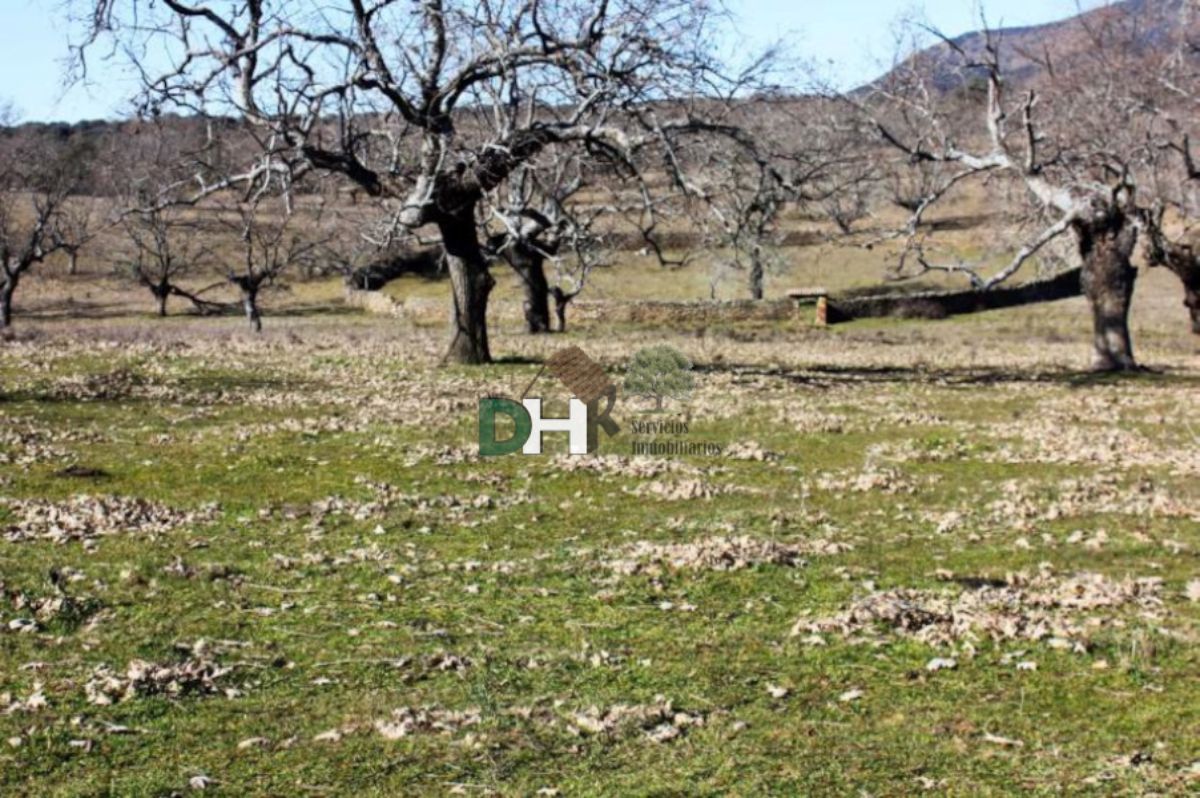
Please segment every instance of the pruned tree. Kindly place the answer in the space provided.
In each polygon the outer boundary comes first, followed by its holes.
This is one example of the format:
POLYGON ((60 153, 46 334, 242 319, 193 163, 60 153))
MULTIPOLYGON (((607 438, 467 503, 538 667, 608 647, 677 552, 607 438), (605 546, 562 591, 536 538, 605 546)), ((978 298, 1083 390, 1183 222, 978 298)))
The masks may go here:
POLYGON ((1165 205, 1150 211, 1147 218, 1148 238, 1146 248, 1146 261, 1152 267, 1165 267, 1179 278, 1184 290, 1184 304, 1188 309, 1193 333, 1200 335, 1200 242, 1194 229, 1188 229, 1174 236, 1168 234, 1165 222, 1165 205))
POLYGON ((834 223, 838 231, 845 236, 855 232, 855 225, 860 221, 870 216, 870 204, 871 196, 868 184, 866 180, 848 184, 833 193, 821 203, 826 216, 834 223))
POLYGON ((273 0, 217 4, 175 0, 149 5, 132 0, 75 0, 85 10, 88 30, 79 54, 103 38, 136 45, 115 52, 134 55, 146 79, 142 99, 148 111, 170 105, 206 113, 238 112, 260 130, 261 156, 246 170, 203 185, 197 191, 214 192, 233 184, 284 187, 300 173, 315 170, 342 174, 370 196, 391 200, 408 228, 436 227, 445 250, 452 287, 450 358, 468 364, 491 360, 486 315, 492 280, 477 217, 485 196, 544 151, 559 148, 587 152, 636 177, 652 164, 668 180, 639 180, 641 194, 687 190, 685 149, 691 139, 729 133, 724 110, 731 99, 758 83, 770 65, 763 60, 729 80, 713 46, 718 6, 705 0, 552 0, 512 3, 483 0, 424 0, 418 5, 387 0, 348 0, 316 6, 273 0), (173 56, 165 70, 162 61, 136 57, 148 40, 173 56))
POLYGON ((982 51, 974 57, 946 36, 941 41, 956 54, 972 89, 961 96, 983 116, 982 133, 961 129, 954 115, 944 113, 916 92, 898 94, 885 88, 875 95, 879 104, 853 102, 870 115, 882 139, 917 165, 940 165, 947 171, 913 212, 904 230, 910 239, 905 255, 925 270, 965 274, 978 290, 988 290, 1014 277, 1022 267, 1060 237, 1070 236, 1082 268, 1082 282, 1093 316, 1093 367, 1099 370, 1127 370, 1136 368, 1128 321, 1136 275, 1132 258, 1142 224, 1144 188, 1137 169, 1144 149, 1146 115, 1133 100, 1139 80, 1126 62, 1138 50, 1128 37, 1136 35, 1137 27, 1134 20, 1127 25, 1082 32, 1094 38, 1090 59, 1059 72, 1048 68, 1046 80, 1013 97, 1001 65, 1001 39, 988 29, 982 51), (1043 219, 1036 233, 1027 237, 1009 262, 988 276, 972 264, 939 262, 929 257, 918 229, 929 210, 945 200, 956 186, 976 179, 993 191, 996 180, 1018 180, 1029 203, 1029 216, 1043 219))
MULTIPOLYGON (((750 297, 755 300, 763 299, 765 291, 765 278, 769 264, 774 261, 779 235, 778 225, 779 213, 786 200, 785 192, 766 164, 756 164, 746 169, 733 168, 720 173, 732 179, 722 188, 714 189, 709 205, 717 222, 712 244, 716 247, 727 248, 730 253, 730 267, 746 273, 750 297)), ((714 298, 723 263, 717 263, 710 291, 714 298)))
POLYGON ((137 206, 122 217, 120 224, 130 248, 120 260, 132 279, 150 291, 155 299, 157 315, 167 317, 169 297, 174 296, 188 300, 199 313, 217 312, 221 305, 201 298, 202 291, 194 293, 184 288, 180 282, 186 276, 193 275, 214 262, 212 249, 205 243, 205 232, 194 219, 182 218, 177 211, 151 203, 145 206, 137 206))
POLYGON ((838 235, 849 236, 855 233, 857 223, 872 216, 872 205, 884 173, 878 164, 878 142, 852 117, 848 119, 837 103, 814 102, 810 113, 815 116, 804 127, 807 134, 796 137, 805 142, 804 149, 791 153, 797 174, 790 182, 800 188, 796 201, 800 206, 811 205, 819 209, 824 217, 833 222, 838 235))
POLYGON ((58 206, 61 200, 51 194, 29 196, 5 191, 0 198, 0 267, 3 271, 0 283, 0 329, 11 327, 14 296, 22 278, 31 268, 40 263, 57 248, 55 230, 58 220, 58 206))
POLYGON ((594 180, 589 180, 585 163, 577 153, 561 151, 544 157, 556 157, 552 164, 529 163, 519 168, 489 198, 488 207, 500 229, 488 238, 489 251, 505 261, 520 278, 524 296, 523 306, 527 332, 535 334, 551 331, 550 300, 554 301, 558 330, 565 331, 567 306, 583 291, 589 272, 600 261, 603 237, 596 230, 598 220, 605 212, 616 209, 580 201, 585 189, 600 191, 594 180), (555 280, 552 285, 546 269, 547 262, 553 263, 555 280))
POLYGON ((933 196, 946 177, 946 165, 940 162, 919 161, 914 164, 908 157, 901 159, 893 159, 888 162, 886 169, 886 184, 888 192, 888 200, 897 207, 912 213, 918 212, 929 198, 933 196))
POLYGON ((1200 168, 1192 141, 1200 106, 1200 39, 1192 35, 1200 21, 1200 9, 1193 3, 1180 3, 1176 29, 1185 33, 1176 39, 1174 49, 1161 53, 1141 83, 1142 92, 1139 97, 1142 107, 1152 109, 1153 121, 1148 134, 1149 145, 1145 152, 1145 165, 1149 173, 1154 200, 1142 213, 1146 233, 1146 262, 1152 267, 1165 267, 1179 278, 1184 290, 1184 304, 1188 309, 1193 333, 1200 335, 1200 192, 1200 168))
POLYGON ((67 274, 73 276, 77 274, 79 253, 90 243, 97 233, 97 222, 93 205, 87 197, 74 196, 68 199, 62 206, 58 228, 59 247, 67 258, 67 274))
POLYGON ((41 157, 35 153, 12 152, 0 165, 0 329, 11 327, 14 295, 22 279, 30 270, 63 247, 64 208, 76 186, 81 172, 77 165, 87 155, 83 149, 73 149, 57 157, 41 157))
POLYGON ((555 259, 555 277, 550 289, 558 331, 562 333, 567 331, 566 319, 568 307, 585 289, 592 272, 609 264, 609 251, 605 245, 604 236, 592 234, 587 234, 570 236, 571 250, 571 257, 559 257, 555 259))
POLYGON ((251 329, 258 334, 262 331, 262 318, 259 302, 262 289, 277 283, 284 274, 295 269, 304 269, 318 259, 327 240, 321 236, 319 226, 311 219, 280 211, 272 212, 264 206, 262 200, 238 204, 233 222, 238 244, 239 259, 236 265, 228 269, 226 279, 239 290, 243 310, 251 329))
POLYGON ((728 141, 709 141, 704 149, 705 165, 699 180, 693 223, 705 231, 708 247, 730 253, 714 262, 713 293, 723 270, 729 268, 745 274, 750 298, 764 299, 766 274, 785 260, 781 252, 784 236, 780 222, 785 211, 812 212, 831 218, 843 233, 849 233, 855 221, 866 215, 866 188, 874 174, 853 125, 840 117, 835 105, 817 97, 781 98, 764 97, 740 107, 742 134, 728 141))

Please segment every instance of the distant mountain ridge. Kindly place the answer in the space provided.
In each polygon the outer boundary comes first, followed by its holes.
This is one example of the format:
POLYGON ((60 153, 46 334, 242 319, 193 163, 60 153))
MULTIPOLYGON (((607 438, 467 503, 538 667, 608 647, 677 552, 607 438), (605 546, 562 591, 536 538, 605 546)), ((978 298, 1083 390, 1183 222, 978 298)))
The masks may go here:
MULTIPOLYGON (((1200 41, 1200 4, 1193 0, 1127 0, 1102 5, 1066 19, 1039 25, 994 29, 991 34, 1000 40, 1001 66, 1009 84, 1027 84, 1044 75, 1048 69, 1067 70, 1094 47, 1094 34, 1114 25, 1135 26, 1127 29, 1136 46, 1148 53, 1176 41, 1181 33, 1200 41), (1185 3, 1192 3, 1192 14, 1188 30, 1180 31, 1181 12, 1185 3)), ((930 84, 942 91, 950 91, 962 86, 964 78, 964 58, 954 48, 960 48, 970 62, 984 55, 988 35, 981 29, 950 39, 954 46, 941 41, 913 56, 905 66, 916 64, 918 69, 927 74, 930 84)), ((884 83, 892 73, 887 74, 871 85, 884 83)))

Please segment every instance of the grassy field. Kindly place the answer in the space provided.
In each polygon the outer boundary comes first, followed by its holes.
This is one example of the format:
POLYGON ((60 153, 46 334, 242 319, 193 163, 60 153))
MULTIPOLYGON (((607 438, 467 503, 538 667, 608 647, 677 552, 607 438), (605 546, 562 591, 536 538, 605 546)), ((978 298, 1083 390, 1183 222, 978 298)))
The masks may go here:
MULTIPOLYGON (((234 318, 147 320, 119 306, 102 318, 69 321, 31 289, 32 309, 0 356, 0 795, 344 795, 1193 794, 1200 788, 1200 560, 1200 357, 1170 278, 1153 272, 1141 285, 1134 325, 1141 359, 1157 371, 1121 379, 1088 376, 1087 318, 1082 300, 940 322, 870 322, 829 329, 692 331, 592 330, 534 339, 499 329, 492 349, 504 362, 481 370, 439 366, 442 333, 337 310, 336 289, 304 286, 255 339, 234 318), (667 342, 696 362, 696 393, 661 415, 625 396, 614 414, 625 429, 594 457, 515 457, 481 461, 474 454, 476 400, 488 394, 519 395, 544 356, 569 343, 583 346, 616 380, 640 346, 667 342), (635 421, 686 421, 685 441, 723 446, 721 456, 631 458, 635 421)), ((563 390, 544 378, 533 394, 562 399, 563 390)))

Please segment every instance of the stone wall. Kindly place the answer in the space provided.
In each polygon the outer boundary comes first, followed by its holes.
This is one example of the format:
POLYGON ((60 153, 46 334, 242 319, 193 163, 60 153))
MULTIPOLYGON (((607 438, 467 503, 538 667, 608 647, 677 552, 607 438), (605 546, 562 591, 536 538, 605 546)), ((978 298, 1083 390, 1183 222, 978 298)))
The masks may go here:
MULTIPOLYGON (((810 323, 813 318, 813 307, 799 307, 788 299, 759 301, 704 301, 682 302, 653 301, 629 302, 581 299, 570 304, 567 315, 568 327, 625 324, 668 327, 697 328, 730 323, 795 321, 810 323)), ((422 298, 398 300, 380 292, 346 289, 346 304, 372 314, 391 316, 416 325, 440 324, 446 321, 448 308, 445 300, 422 298)), ((520 325, 523 321, 521 302, 509 300, 494 300, 489 303, 489 319, 492 323, 520 325)))

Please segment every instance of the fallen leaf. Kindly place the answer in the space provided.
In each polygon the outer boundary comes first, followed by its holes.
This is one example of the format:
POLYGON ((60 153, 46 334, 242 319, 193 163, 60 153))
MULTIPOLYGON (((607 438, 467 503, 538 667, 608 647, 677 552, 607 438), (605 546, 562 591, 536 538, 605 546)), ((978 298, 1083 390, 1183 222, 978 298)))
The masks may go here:
POLYGON ((269 739, 262 737, 252 737, 240 741, 237 746, 238 750, 246 750, 252 748, 266 748, 271 744, 269 739))
POLYGON ((1022 741, 995 735, 986 732, 981 738, 985 742, 1006 747, 1022 747, 1025 745, 1022 741))

